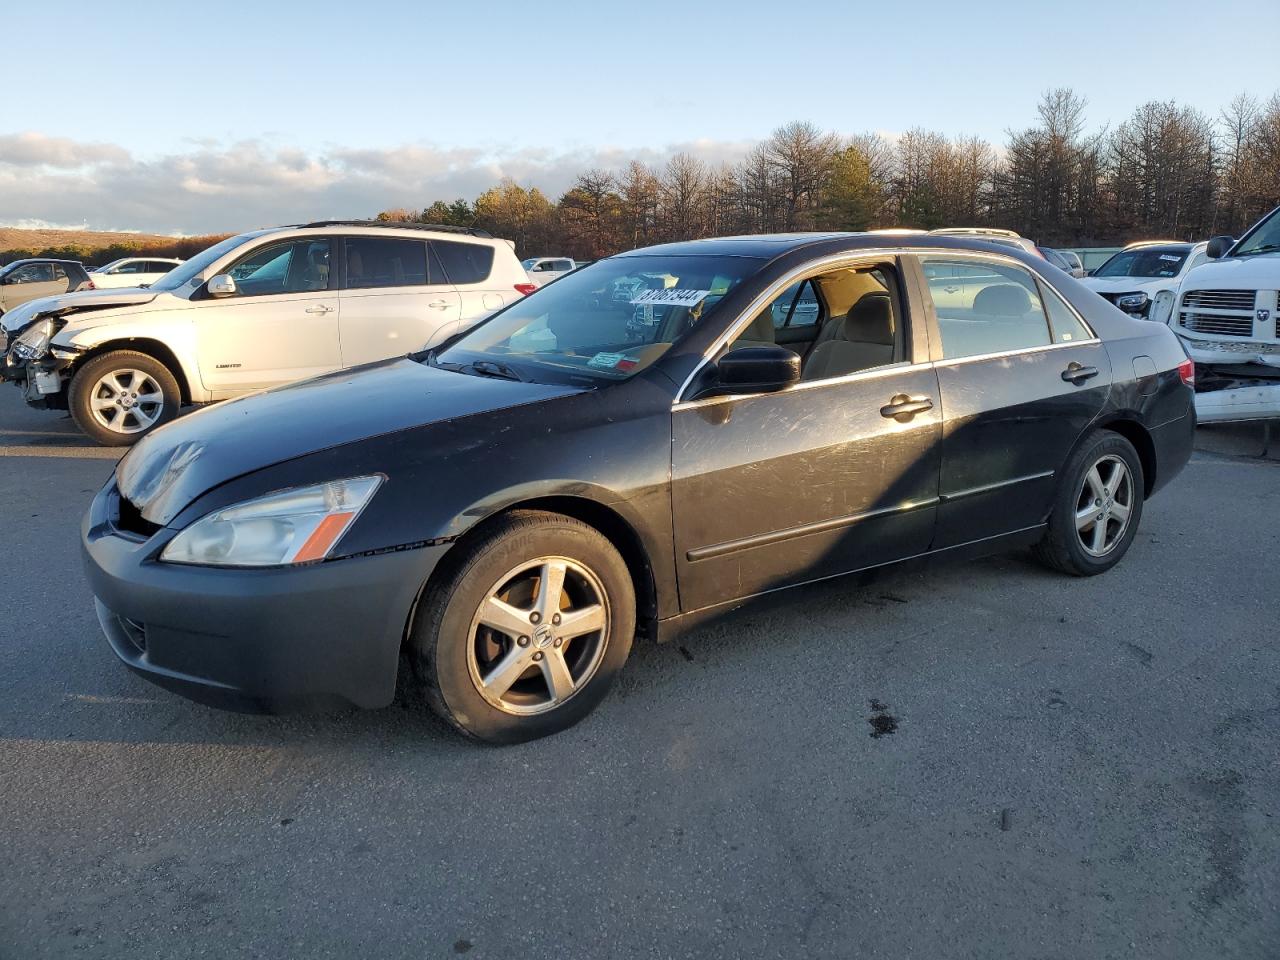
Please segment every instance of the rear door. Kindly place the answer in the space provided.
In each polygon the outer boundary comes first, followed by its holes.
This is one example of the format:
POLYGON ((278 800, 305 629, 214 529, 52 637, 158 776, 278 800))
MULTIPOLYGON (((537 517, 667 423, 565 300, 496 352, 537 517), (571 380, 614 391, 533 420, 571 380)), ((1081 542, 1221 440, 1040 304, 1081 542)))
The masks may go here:
MULTIPOLYGON (((495 249, 492 245, 473 242, 432 239, 428 244, 442 265, 445 274, 459 295, 461 303, 460 329, 465 330, 488 315, 520 297, 513 284, 504 287, 495 276, 495 249)), ((507 255, 514 263, 514 254, 507 255)))
POLYGON ((925 277, 946 273, 973 291, 965 306, 934 300, 929 308, 944 423, 936 549, 1036 526, 1046 520, 1060 470, 1073 446, 1101 411, 1110 390, 1111 369, 1105 349, 1071 307, 1045 281, 1017 262, 975 254, 921 255, 925 277))
POLYGON ((457 330, 461 311, 461 297, 444 275, 437 259, 430 254, 425 240, 394 237, 350 236, 342 238, 345 272, 342 291, 341 350, 344 367, 403 355, 436 345, 457 330))
POLYGON ((309 236, 262 244, 243 256, 226 270, 236 281, 237 293, 230 297, 200 300, 191 314, 195 319, 201 379, 219 400, 260 388, 326 373, 342 366, 339 333, 340 300, 330 265, 335 238, 320 236, 309 236))

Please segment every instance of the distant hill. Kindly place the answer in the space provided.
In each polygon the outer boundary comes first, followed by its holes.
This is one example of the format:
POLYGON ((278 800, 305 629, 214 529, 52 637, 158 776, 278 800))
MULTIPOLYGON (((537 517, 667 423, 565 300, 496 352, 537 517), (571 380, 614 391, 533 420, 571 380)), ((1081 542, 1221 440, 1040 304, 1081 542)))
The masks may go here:
POLYGON ((100 265, 120 257, 142 253, 186 259, 227 235, 176 237, 136 233, 49 229, 28 229, 0 227, 0 265, 27 256, 51 256, 81 260, 91 265, 100 265))

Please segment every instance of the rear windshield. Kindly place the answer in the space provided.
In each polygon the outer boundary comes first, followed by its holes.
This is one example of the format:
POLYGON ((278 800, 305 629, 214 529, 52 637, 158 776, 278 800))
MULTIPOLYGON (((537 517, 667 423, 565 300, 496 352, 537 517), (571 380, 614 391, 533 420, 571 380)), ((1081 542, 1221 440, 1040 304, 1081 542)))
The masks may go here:
POLYGON ((1151 248, 1129 251, 1123 251, 1114 255, 1095 271, 1094 277, 1139 277, 1164 278, 1176 276, 1180 271, 1191 249, 1189 246, 1151 248))
POLYGON ((490 373, 502 367, 504 375, 541 382, 606 382, 626 379, 645 369, 714 312, 725 295, 763 265, 759 259, 736 257, 654 257, 634 256, 601 261, 567 275, 510 306, 433 358, 435 365, 470 372, 490 373))

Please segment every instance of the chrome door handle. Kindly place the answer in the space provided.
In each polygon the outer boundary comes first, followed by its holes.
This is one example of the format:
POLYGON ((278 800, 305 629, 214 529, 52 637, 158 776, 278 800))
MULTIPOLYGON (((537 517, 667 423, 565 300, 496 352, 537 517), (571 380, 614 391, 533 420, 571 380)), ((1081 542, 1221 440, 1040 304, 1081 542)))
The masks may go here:
POLYGON ((880 408, 881 415, 886 418, 896 419, 900 422, 904 422, 919 413, 923 413, 933 408, 932 400, 927 397, 914 398, 904 394, 899 394, 892 397, 889 404, 880 408))
POLYGON ((335 311, 335 308, 324 305, 317 305, 305 309, 305 312, 309 314, 327 314, 335 311))
POLYGON ((426 304, 430 308, 440 310, 446 310, 451 306, 450 302, 446 300, 437 300, 426 304))
POLYGON ((1099 372, 1097 368, 1093 366, 1086 366, 1073 361, 1068 366, 1062 373, 1061 376, 1064 381, 1079 385, 1085 381, 1097 376, 1099 372))

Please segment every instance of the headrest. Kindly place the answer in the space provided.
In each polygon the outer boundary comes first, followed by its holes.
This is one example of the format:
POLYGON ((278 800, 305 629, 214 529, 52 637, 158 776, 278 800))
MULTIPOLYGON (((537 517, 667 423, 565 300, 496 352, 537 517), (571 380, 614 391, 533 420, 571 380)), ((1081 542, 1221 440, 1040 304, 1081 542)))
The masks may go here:
POLYGON ((984 287, 974 299, 973 313, 990 316, 1019 317, 1031 311, 1032 303, 1029 294, 1023 286, 1016 284, 1001 284, 984 287))
POLYGON ((883 292, 872 292, 863 295, 849 311, 844 332, 844 339, 855 342, 870 343, 892 346, 895 340, 891 295, 883 292))
POLYGON ((755 318, 745 331, 741 334, 739 339, 756 342, 776 343, 773 315, 771 307, 765 307, 755 318))

